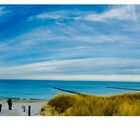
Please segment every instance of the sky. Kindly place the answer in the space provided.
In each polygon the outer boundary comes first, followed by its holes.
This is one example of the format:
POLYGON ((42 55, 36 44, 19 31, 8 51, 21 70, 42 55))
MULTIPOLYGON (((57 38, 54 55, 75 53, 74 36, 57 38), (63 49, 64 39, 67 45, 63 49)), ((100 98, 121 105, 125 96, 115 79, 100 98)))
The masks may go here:
POLYGON ((95 80, 140 81, 140 5, 0 5, 0 79, 36 79, 69 80, 95 80))

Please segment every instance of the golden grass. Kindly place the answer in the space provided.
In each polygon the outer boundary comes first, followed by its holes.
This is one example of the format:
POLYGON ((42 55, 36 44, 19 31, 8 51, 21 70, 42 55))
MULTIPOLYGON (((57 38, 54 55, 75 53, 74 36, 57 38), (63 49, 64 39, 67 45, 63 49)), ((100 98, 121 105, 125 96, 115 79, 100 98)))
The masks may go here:
POLYGON ((92 96, 83 94, 79 95, 73 94, 60 94, 55 97, 52 99, 43 107, 42 108, 40 112, 40 115, 62 116, 140 116, 140 92, 138 93, 129 93, 110 96, 92 96))

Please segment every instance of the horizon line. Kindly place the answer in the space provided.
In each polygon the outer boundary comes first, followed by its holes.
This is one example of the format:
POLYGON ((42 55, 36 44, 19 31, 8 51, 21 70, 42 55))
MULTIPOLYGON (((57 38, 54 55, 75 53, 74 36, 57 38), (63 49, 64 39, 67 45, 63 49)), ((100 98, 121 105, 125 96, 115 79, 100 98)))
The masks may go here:
POLYGON ((0 78, 0 80, 12 80, 10 81, 15 80, 22 80, 20 81, 25 80, 40 81, 84 81, 99 82, 140 82, 140 80, 108 80, 110 79, 106 80, 108 79, 104 80, 106 79, 102 80, 92 79, 94 80, 88 79, 38 79, 24 78, 0 78))

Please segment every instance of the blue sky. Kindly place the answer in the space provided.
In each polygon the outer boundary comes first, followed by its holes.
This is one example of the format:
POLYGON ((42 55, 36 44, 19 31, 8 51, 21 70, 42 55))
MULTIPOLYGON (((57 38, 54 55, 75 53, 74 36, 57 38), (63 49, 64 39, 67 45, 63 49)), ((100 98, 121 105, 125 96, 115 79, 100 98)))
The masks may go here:
POLYGON ((0 5, 0 79, 51 79, 74 80, 117 80, 140 81, 140 9, 140 5, 0 5))

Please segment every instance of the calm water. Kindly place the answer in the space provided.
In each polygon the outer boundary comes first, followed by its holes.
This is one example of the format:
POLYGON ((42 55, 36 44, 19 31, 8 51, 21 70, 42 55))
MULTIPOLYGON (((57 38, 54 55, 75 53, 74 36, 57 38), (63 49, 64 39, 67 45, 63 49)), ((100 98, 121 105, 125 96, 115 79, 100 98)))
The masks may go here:
POLYGON ((110 82, 106 81, 102 82, 92 81, 60 81, 42 80, 0 80, 0 98, 7 98, 11 97, 18 98, 24 98, 29 99, 33 98, 38 99, 49 99, 55 95, 59 93, 63 93, 61 91, 54 89, 51 87, 56 87, 63 88, 68 90, 72 90, 76 92, 86 93, 94 95, 108 95, 124 92, 134 92, 129 90, 116 89, 112 89, 106 88, 107 86, 118 87, 132 88, 136 88, 140 89, 140 82, 110 82))

